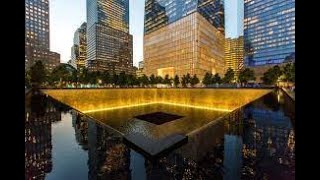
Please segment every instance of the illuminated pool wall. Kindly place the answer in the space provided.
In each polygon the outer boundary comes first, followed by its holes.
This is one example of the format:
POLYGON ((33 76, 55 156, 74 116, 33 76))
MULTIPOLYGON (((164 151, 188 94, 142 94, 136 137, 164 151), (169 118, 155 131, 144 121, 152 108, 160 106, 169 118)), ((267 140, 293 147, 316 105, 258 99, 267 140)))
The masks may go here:
POLYGON ((188 106, 199 108, 213 108, 213 110, 218 110, 231 111, 252 101, 272 91, 271 90, 261 89, 61 89, 57 90, 42 90, 42 91, 55 99, 64 103, 82 112, 105 110, 109 109, 145 105, 155 103, 166 103, 175 105, 188 106))

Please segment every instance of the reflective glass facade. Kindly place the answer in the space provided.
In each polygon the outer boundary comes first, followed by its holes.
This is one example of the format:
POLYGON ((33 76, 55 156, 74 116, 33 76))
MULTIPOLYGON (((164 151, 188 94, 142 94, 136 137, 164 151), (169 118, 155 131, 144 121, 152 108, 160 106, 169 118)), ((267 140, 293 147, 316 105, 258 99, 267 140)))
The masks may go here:
POLYGON ((268 64, 278 64, 283 62, 286 57, 295 52, 295 0, 244 0, 244 35, 245 57, 245 65, 250 66, 256 66, 268 64))
POLYGON ((182 76, 188 73, 197 75, 201 80, 206 72, 224 74, 225 69, 224 52, 224 36, 218 29, 213 26, 198 12, 195 12, 179 20, 165 26, 144 36, 144 73, 149 76, 152 74, 161 76, 165 76, 167 74, 172 77, 176 75, 182 76))
POLYGON ((208 20, 211 24, 217 28, 224 34, 224 19, 223 0, 146 0, 145 7, 145 35, 178 20, 194 12, 198 12, 208 20))
POLYGON ((225 43, 225 55, 226 67, 227 69, 230 68, 234 70, 236 78, 239 75, 240 71, 243 67, 243 36, 241 36, 237 38, 226 38, 225 43))
POLYGON ((41 60, 49 71, 55 67, 60 64, 60 55, 54 52, 50 51, 49 18, 49 0, 25 0, 25 69, 27 70, 36 61, 41 60))
POLYGON ((128 73, 133 73, 132 50, 132 35, 129 34, 129 0, 87 0, 87 58, 86 65, 90 70, 99 71, 107 70, 108 71, 113 71, 117 73, 124 71, 128 73))
POLYGON ((87 28, 87 24, 85 23, 83 23, 80 28, 78 28, 74 34, 74 38, 73 42, 74 44, 72 48, 71 49, 71 63, 75 68, 80 69, 84 67, 85 65, 87 46, 86 32, 87 28))

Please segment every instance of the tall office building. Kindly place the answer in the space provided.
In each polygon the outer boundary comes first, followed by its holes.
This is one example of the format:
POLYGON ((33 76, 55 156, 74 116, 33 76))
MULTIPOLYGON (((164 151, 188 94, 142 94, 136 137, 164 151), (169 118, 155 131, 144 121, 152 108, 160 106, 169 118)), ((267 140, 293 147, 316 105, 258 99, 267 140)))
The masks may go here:
POLYGON ((139 61, 138 65, 138 69, 136 71, 136 76, 138 77, 142 77, 144 73, 143 68, 144 70, 144 61, 139 61))
POLYGON ((112 72, 119 73, 123 71, 127 73, 133 73, 132 46, 132 35, 129 34, 129 0, 118 0, 114 1, 108 0, 87 0, 87 58, 86 65, 90 70, 97 71, 101 71, 106 70, 112 72))
POLYGON ((226 31, 225 38, 225 51, 226 69, 231 68, 235 73, 235 78, 237 78, 240 72, 244 65, 243 63, 244 49, 243 51, 244 46, 243 39, 243 24, 244 12, 243 14, 244 1, 242 0, 225 0, 224 4, 225 12, 225 33, 226 31))
POLYGON ((241 36, 237 38, 226 38, 225 43, 225 54, 226 68, 231 68, 235 73, 235 75, 237 78, 240 72, 243 67, 243 47, 244 49, 243 40, 243 36, 241 36))
POLYGON ((245 58, 245 65, 252 67, 270 64, 280 64, 288 57, 295 53, 295 0, 244 0, 244 36, 245 58))
POLYGON ((50 71, 54 68, 60 64, 60 54, 50 51, 50 41, 49 30, 50 32, 49 23, 49 0, 25 0, 25 70, 27 70, 38 60, 42 61, 46 69, 50 71))
POLYGON ((224 13, 222 0, 191 0, 187 1, 179 0, 146 0, 145 7, 144 43, 144 73, 149 76, 152 74, 162 76, 168 75, 172 77, 175 75, 181 76, 188 73, 193 74, 197 74, 200 78, 204 76, 206 72, 223 74, 225 70, 224 53, 224 13))
POLYGON ((85 62, 87 54, 87 40, 86 35, 87 25, 85 22, 75 31, 74 36, 73 42, 74 44, 71 49, 71 65, 77 69, 80 69, 85 67, 85 62))

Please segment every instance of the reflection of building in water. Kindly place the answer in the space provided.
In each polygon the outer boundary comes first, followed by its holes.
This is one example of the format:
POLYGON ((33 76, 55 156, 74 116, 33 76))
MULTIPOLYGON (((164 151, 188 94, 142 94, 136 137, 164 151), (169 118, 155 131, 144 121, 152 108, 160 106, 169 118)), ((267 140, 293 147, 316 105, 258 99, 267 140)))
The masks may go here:
POLYGON ((76 140, 79 144, 84 150, 88 150, 88 121, 82 116, 78 113, 74 111, 71 112, 72 118, 72 126, 73 126, 75 130, 75 134, 76 140))
POLYGON ((244 113, 243 108, 241 108, 229 114, 226 118, 224 122, 225 124, 224 147, 223 166, 225 170, 225 171, 223 179, 227 180, 236 179, 240 179, 241 170, 242 164, 242 148, 243 142, 242 138, 243 132, 243 121, 244 113))
MULTIPOLYGON (((61 113, 54 108, 51 104, 47 104, 43 109, 33 106, 26 108, 25 131, 25 179, 45 179, 45 174, 51 172, 52 168, 52 159, 51 124, 54 122, 61 120, 61 113)), ((43 105, 42 101, 45 99, 40 98, 41 104, 43 105)))
POLYGON ((237 110, 232 112, 225 118, 224 123, 224 128, 227 134, 232 135, 242 135, 243 133, 243 123, 244 113, 243 108, 241 108, 237 110))
POLYGON ((240 179, 241 170, 242 164, 242 144, 243 144, 241 136, 231 135, 225 135, 224 138, 224 158, 223 165, 226 170, 226 172, 223 179, 228 180, 236 179, 240 179))
POLYGON ((129 167, 130 163, 130 150, 126 146, 122 144, 121 136, 114 133, 110 130, 102 127, 94 122, 88 120, 88 145, 89 163, 88 161, 89 169, 89 179, 129 179, 131 175, 130 176, 130 171, 129 167))
POLYGON ((140 154, 131 149, 130 152, 130 165, 131 179, 142 179, 142 180, 146 179, 146 174, 145 161, 144 157, 140 154))
POLYGON ((263 174, 255 174, 258 172, 267 172, 271 178, 274 173, 279 179, 279 174, 274 166, 280 165, 284 165, 290 169, 294 164, 294 135, 291 123, 290 118, 285 115, 283 111, 276 111, 268 109, 263 109, 256 106, 251 106, 246 109, 246 114, 248 118, 248 122, 251 127, 247 127, 244 134, 243 139, 243 154, 245 165, 243 168, 244 174, 250 175, 256 177, 263 176, 263 174), (268 165, 269 163, 273 163, 272 167, 268 165), (265 163, 261 163, 262 160, 265 163))

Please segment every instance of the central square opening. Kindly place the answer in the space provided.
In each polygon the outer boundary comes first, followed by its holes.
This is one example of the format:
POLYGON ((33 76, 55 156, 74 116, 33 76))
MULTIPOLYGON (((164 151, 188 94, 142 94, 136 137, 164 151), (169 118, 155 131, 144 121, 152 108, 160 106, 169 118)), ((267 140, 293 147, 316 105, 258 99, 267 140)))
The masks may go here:
POLYGON ((172 114, 161 112, 153 112, 155 113, 151 113, 142 115, 134 116, 134 118, 136 118, 140 120, 146 121, 154 124, 159 125, 172 121, 173 121, 181 118, 185 116, 183 116, 172 114))

